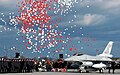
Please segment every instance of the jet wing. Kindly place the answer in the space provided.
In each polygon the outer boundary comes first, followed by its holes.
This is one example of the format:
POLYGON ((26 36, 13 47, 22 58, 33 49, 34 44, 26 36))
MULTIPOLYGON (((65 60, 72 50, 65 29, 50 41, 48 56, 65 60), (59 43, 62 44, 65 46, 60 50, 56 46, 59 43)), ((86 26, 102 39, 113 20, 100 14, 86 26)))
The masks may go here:
POLYGON ((74 57, 72 57, 64 59, 64 61, 81 61, 79 59, 74 57))
POLYGON ((92 58, 94 59, 86 59, 81 61, 102 61, 100 62, 108 61, 112 61, 112 59, 108 58, 104 58, 98 59, 92 58))

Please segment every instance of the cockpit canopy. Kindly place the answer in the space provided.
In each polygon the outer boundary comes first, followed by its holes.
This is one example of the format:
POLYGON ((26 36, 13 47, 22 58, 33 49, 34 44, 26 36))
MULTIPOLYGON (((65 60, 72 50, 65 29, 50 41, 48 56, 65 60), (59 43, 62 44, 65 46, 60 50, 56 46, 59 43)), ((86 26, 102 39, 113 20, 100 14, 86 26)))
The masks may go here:
POLYGON ((80 56, 84 54, 82 53, 77 53, 73 54, 73 56, 80 56))

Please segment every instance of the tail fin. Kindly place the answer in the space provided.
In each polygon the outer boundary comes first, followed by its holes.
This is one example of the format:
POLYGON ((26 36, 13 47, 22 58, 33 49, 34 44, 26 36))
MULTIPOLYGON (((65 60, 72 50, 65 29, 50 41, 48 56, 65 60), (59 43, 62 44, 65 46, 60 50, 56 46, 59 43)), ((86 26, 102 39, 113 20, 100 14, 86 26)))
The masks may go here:
POLYGON ((101 56, 108 57, 112 57, 111 53, 112 47, 114 42, 113 41, 109 41, 109 42, 102 54, 98 55, 101 56))

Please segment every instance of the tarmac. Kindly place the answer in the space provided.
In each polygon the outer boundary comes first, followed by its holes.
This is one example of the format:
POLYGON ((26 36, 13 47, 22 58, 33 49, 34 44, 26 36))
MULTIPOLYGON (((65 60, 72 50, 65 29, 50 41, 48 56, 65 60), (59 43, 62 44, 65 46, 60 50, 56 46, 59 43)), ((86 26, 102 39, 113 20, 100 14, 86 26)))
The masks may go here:
POLYGON ((115 70, 115 72, 116 73, 112 74, 112 69, 110 74, 109 72, 108 74, 108 70, 105 70, 104 73, 95 72, 89 73, 82 73, 68 72, 40 72, 26 73, 0 73, 0 75, 120 75, 120 69, 115 70))

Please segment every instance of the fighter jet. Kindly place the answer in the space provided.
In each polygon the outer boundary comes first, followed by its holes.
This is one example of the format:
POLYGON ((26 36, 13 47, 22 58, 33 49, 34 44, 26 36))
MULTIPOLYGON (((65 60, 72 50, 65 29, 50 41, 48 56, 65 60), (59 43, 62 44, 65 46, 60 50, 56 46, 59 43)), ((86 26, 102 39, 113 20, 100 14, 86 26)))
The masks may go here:
POLYGON ((70 57, 65 59, 64 60, 68 62, 70 61, 74 61, 75 63, 75 61, 80 62, 81 62, 81 63, 79 67, 81 71, 84 70, 87 72, 89 72, 93 70, 97 71, 98 69, 100 72, 104 72, 102 71, 108 66, 108 62, 111 62, 112 61, 111 57, 112 59, 112 54, 111 53, 112 47, 114 42, 113 41, 109 41, 109 42, 103 52, 104 53, 95 56, 87 55, 88 54, 77 53, 70 57))

